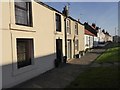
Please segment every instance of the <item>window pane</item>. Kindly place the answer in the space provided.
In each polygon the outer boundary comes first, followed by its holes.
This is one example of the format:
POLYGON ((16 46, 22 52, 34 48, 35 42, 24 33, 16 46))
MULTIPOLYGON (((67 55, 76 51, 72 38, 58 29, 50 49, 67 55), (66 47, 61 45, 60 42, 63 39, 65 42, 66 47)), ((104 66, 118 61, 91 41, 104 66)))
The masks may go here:
POLYGON ((61 31, 61 16, 58 14, 56 14, 56 31, 62 32, 61 31))
POLYGON ((18 68, 20 68, 26 66, 31 65, 31 61, 33 56, 33 40, 31 39, 17 39, 17 62, 18 68))
POLYGON ((27 25, 27 26, 31 26, 32 22, 32 17, 31 13, 32 15, 31 10, 31 3, 29 2, 15 2, 15 16, 16 24, 27 25))
POLYGON ((26 9, 26 2, 15 2, 15 5, 20 7, 24 9, 26 9))
POLYGON ((27 11, 17 8, 15 9, 16 11, 16 23, 24 24, 27 25, 27 11))

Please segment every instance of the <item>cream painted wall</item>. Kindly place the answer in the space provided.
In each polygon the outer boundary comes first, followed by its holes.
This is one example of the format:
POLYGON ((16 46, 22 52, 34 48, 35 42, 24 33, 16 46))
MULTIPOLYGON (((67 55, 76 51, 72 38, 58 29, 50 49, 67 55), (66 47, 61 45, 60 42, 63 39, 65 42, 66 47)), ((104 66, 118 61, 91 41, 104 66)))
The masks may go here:
POLYGON ((78 28, 79 36, 79 51, 84 51, 85 49, 84 45, 85 47, 84 42, 84 25, 78 24, 78 28))
MULTIPOLYGON (((15 21, 14 16, 15 18, 14 11, 14 3, 12 2, 7 2, 3 3, 2 1, 2 11, 3 18, 2 25, 3 23, 2 32, 3 30, 2 37, 2 47, 4 51, 2 51, 3 57, 2 61, 3 66, 2 71, 3 69, 3 76, 2 80, 3 84, 3 88, 6 88, 11 87, 29 79, 42 73, 53 68, 54 66, 54 59, 56 58, 56 54, 55 39, 56 38, 55 33, 55 23, 54 25, 55 19, 55 12, 35 2, 32 3, 32 9, 33 23, 33 27, 29 27, 17 25, 15 25, 15 21), (17 59, 16 44, 16 38, 33 38, 34 40, 34 57, 32 65, 19 69, 17 69, 16 64, 17 59)), ((63 28, 65 26, 62 26, 62 30, 63 28)), ((62 36, 61 38, 63 38, 62 36)), ((64 51, 64 48, 63 49, 64 51)))
POLYGON ((77 22, 78 23, 78 35, 75 35, 75 25, 76 21, 74 21, 70 19, 71 23, 71 34, 69 35, 68 33, 67 38, 68 39, 70 39, 72 43, 72 58, 75 58, 73 56, 80 53, 78 52, 80 51, 84 51, 85 47, 84 49, 84 26, 80 24, 77 22), (78 51, 76 50, 75 49, 73 39, 74 41, 74 36, 76 41, 77 39, 79 43, 79 47, 78 45, 79 49, 78 51))
MULTIPOLYGON (((1 19, 0 21, 0 90, 2 89, 2 29, 1 31, 2 27, 2 21, 1 19)), ((0 1, 0 18, 2 19, 2 3, 0 1)))
MULTIPOLYGON (((32 4, 32 11, 33 23, 33 27, 22 26, 18 25, 15 24, 15 12, 14 3, 12 2, 2 2, 2 16, 3 14, 2 21, 3 27, 1 28, 2 32, 2 47, 4 51, 2 51, 3 56, 2 61, 3 69, 2 67, 3 72, 3 76, 2 80, 3 84, 3 88, 6 88, 11 87, 29 79, 49 70, 53 68, 54 68, 54 61, 56 57, 56 39, 60 39, 59 38, 63 40, 63 55, 65 55, 65 42, 64 28, 64 16, 61 16, 62 28, 62 32, 56 32, 55 17, 55 13, 59 13, 58 12, 51 10, 33 1, 32 4), (34 57, 32 61, 32 65, 19 69, 17 69, 16 65, 17 59, 16 40, 16 38, 32 38, 34 41, 34 57)), ((74 53, 74 45, 73 41, 75 32, 75 21, 71 20, 71 34, 69 35, 67 35, 67 39, 70 39, 72 43, 72 59, 74 55, 74 53)), ((84 46, 83 40, 84 36, 84 31, 83 29, 84 27, 80 25, 78 25, 79 27, 79 35, 75 37, 77 38, 75 39, 79 39, 80 49, 81 50, 83 50, 84 46)), ((78 54, 79 51, 78 50, 75 54, 78 54)))
MULTIPOLYGON (((74 41, 73 43, 74 35, 74 29, 75 31, 74 27, 75 23, 74 25, 74 21, 69 18, 68 19, 70 20, 71 26, 70 24, 71 28, 71 34, 68 34, 67 32, 67 40, 71 40, 71 45, 72 49, 71 47, 72 52, 71 55, 73 59, 74 57, 73 58, 74 54, 74 41)), ((67 46, 68 46, 68 45, 67 44, 67 46)))
POLYGON ((65 36, 64 27, 65 29, 64 22, 64 16, 57 12, 54 11, 54 20, 57 20, 55 18, 55 13, 59 14, 60 15, 61 15, 61 32, 57 32, 56 29, 56 22, 54 21, 54 26, 55 24, 54 31, 54 36, 55 44, 54 42, 55 47, 54 47, 56 51, 56 39, 62 39, 62 46, 63 56, 65 56, 65 36))

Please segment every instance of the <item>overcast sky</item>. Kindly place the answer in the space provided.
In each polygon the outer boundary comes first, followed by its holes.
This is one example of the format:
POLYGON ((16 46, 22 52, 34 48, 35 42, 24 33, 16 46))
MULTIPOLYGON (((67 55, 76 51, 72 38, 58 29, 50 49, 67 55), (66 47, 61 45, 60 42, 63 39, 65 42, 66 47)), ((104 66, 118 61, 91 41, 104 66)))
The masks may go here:
MULTIPOLYGON (((117 30, 118 28, 118 2, 68 2, 70 3, 69 8, 70 6, 69 12, 70 10, 70 16, 71 16, 76 19, 78 19, 79 18, 82 23, 87 22, 90 24, 92 23, 96 23, 97 25, 98 26, 107 31, 112 35, 115 35, 115 26, 117 30)), ((62 12, 63 8, 67 3, 65 2, 44 2, 47 4, 62 12)))

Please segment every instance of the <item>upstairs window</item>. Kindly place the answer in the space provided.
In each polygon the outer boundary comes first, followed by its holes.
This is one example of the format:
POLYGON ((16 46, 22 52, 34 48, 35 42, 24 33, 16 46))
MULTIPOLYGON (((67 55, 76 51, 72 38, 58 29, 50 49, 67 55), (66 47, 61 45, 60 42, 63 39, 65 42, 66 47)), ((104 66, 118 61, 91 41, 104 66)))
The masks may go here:
POLYGON ((17 67, 20 68, 27 66, 32 64, 33 52, 33 39, 25 39, 17 38, 17 67))
POLYGON ((56 14, 56 31, 61 32, 61 16, 58 14, 56 14))
POLYGON ((75 23, 75 34, 78 35, 78 25, 79 24, 75 23))
POLYGON ((66 24, 67 28, 67 33, 70 34, 71 34, 71 23, 69 19, 67 19, 67 26, 66 24))
POLYGON ((20 25, 31 26, 32 26, 32 9, 31 2, 27 2, 20 0, 22 2, 15 2, 15 20, 16 24, 20 25))

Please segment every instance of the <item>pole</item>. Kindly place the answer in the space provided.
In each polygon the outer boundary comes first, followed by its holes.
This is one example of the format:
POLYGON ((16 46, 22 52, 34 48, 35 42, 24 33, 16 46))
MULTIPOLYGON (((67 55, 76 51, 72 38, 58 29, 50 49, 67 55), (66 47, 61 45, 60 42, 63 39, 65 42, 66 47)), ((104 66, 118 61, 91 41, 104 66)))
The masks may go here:
POLYGON ((65 26, 65 55, 67 58, 67 34, 66 25, 66 21, 67 17, 66 16, 64 20, 65 26))

